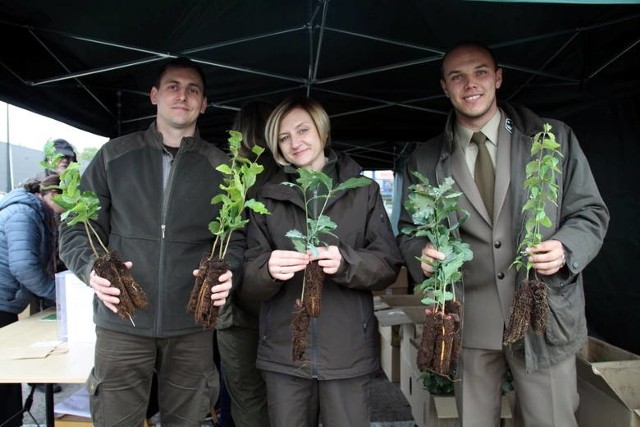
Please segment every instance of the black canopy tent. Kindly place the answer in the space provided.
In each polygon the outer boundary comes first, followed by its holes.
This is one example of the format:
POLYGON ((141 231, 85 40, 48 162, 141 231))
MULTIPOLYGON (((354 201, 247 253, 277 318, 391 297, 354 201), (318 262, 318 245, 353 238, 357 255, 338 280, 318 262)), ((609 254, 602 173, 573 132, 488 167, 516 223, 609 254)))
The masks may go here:
POLYGON ((223 147, 235 113, 247 100, 262 99, 276 102, 292 94, 306 94, 320 101, 331 115, 333 143, 368 169, 396 169, 415 143, 440 133, 449 105, 438 83, 440 60, 447 47, 461 40, 478 39, 493 47, 506 75, 499 97, 526 105, 541 114, 565 120, 575 128, 614 218, 602 253, 588 269, 586 283, 590 327, 595 334, 639 353, 640 343, 634 335, 639 316, 635 307, 640 300, 629 265, 640 255, 640 195, 636 185, 640 180, 638 135, 640 120, 636 99, 640 94, 640 4, 571 4, 406 0, 225 0, 87 1, 0 0, 0 35, 4 43, 0 52, 0 99, 98 134, 111 137, 148 127, 154 113, 147 96, 160 61, 181 54, 201 63, 207 76, 209 108, 198 124, 204 138, 223 147))

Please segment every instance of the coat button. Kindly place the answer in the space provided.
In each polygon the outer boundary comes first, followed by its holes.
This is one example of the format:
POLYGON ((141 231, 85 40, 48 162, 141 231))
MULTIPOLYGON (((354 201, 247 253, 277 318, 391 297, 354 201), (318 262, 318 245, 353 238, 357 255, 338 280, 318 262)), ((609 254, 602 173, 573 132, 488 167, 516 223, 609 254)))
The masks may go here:
POLYGON ((500 241, 495 241, 494 243, 494 247, 498 249, 500 248, 502 244, 501 243, 500 241))
POLYGON ((501 280, 504 279, 505 275, 503 272, 499 272, 501 273, 498 273, 497 278, 501 280))

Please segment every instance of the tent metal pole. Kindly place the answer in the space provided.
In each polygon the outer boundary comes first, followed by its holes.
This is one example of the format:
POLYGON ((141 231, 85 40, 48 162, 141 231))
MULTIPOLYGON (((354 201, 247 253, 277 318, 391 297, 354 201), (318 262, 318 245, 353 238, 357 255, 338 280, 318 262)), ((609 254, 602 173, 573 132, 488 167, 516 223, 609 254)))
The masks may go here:
POLYGON ((592 78, 598 74, 607 67, 614 62, 619 58, 625 54, 639 43, 640 43, 640 39, 637 39, 626 48, 624 49, 604 64, 590 75, 589 75, 588 79, 592 78))
MULTIPOLYGON (((556 51, 552 56, 550 56, 540 68, 541 71, 546 68, 560 53, 566 49, 566 47, 581 33, 576 32, 558 49, 556 51)), ((509 100, 511 100, 528 85, 537 75, 530 75, 525 82, 521 85, 513 92, 506 98, 509 100)))
POLYGON ((429 52, 440 55, 440 57, 444 56, 444 52, 443 50, 427 47, 411 43, 374 36, 358 33, 351 31, 336 28, 332 27, 326 27, 326 31, 334 32, 342 34, 349 35, 356 37, 365 38, 370 40, 379 41, 384 43, 420 50, 429 52))
POLYGON ((369 75, 376 73, 418 65, 424 64, 440 60, 440 57, 432 57, 403 62, 395 64, 379 67, 358 71, 341 75, 319 79, 314 83, 320 84, 324 84, 341 80, 357 77, 369 75))
POLYGON ((314 63, 313 70, 310 77, 310 82, 315 82, 319 65, 321 52, 324 36, 328 7, 329 0, 323 0, 323 10, 321 22, 319 29, 320 29, 314 63))
MULTIPOLYGON (((68 72, 70 71, 66 65, 61 61, 38 36, 30 28, 29 32, 47 52, 64 70, 68 72)), ((75 79, 79 86, 87 92, 91 98, 95 100, 112 118, 113 114, 99 98, 81 81, 79 79, 75 79)))
POLYGON ((446 115, 447 114, 439 110, 432 109, 411 105, 401 102, 394 102, 381 99, 352 94, 325 89, 317 88, 316 90, 327 93, 330 93, 342 96, 374 102, 384 105, 382 105, 360 110, 355 110, 351 112, 340 113, 331 115, 331 117, 338 117, 358 113, 364 111, 369 111, 388 107, 397 106, 417 110, 433 113, 446 115))
POLYGON ((10 106, 9 103, 5 103, 6 107, 6 132, 7 154, 7 185, 6 192, 8 193, 12 190, 13 186, 12 156, 11 144, 10 139, 10 117, 9 110, 10 106))
POLYGON ((184 50, 181 54, 188 55, 209 50, 213 50, 218 48, 230 46, 247 42, 255 41, 260 39, 272 37, 287 34, 293 32, 301 31, 307 28, 306 26, 299 26, 282 30, 265 33, 253 36, 235 39, 190 49, 184 50))

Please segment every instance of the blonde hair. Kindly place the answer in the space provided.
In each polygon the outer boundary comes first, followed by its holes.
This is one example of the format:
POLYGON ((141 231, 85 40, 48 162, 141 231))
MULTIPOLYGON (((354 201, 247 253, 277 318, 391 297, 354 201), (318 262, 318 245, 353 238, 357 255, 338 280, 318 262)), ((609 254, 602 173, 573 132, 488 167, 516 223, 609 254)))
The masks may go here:
POLYGON ((289 98, 280 103, 273 111, 267 121, 265 132, 265 136, 268 148, 270 149, 276 162, 281 165, 290 165, 280 151, 278 142, 281 122, 293 109, 300 108, 307 112, 311 117, 320 138, 323 143, 323 149, 330 147, 330 121, 328 115, 319 102, 309 98, 297 97, 295 98, 289 98))

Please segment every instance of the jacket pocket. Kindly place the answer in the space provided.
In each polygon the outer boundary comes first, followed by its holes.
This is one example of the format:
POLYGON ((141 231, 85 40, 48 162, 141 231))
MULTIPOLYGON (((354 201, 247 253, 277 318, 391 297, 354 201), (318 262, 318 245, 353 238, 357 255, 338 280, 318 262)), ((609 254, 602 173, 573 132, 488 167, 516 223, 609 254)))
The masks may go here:
POLYGON ((584 297, 583 290, 579 276, 574 276, 569 281, 559 282, 548 287, 548 296, 549 312, 545 334, 546 341, 550 344, 555 345, 565 345, 572 342, 576 339, 584 321, 584 297))
POLYGON ((93 423, 96 425, 104 425, 103 408, 102 400, 100 390, 101 392, 101 386, 102 380, 97 378, 95 374, 95 369, 92 369, 87 380, 85 384, 89 395, 92 419, 93 423))

